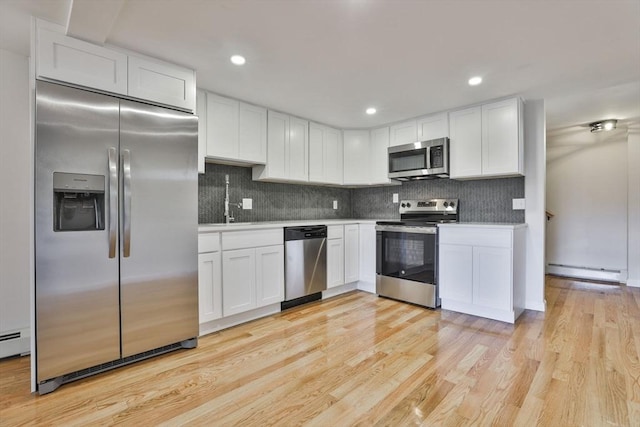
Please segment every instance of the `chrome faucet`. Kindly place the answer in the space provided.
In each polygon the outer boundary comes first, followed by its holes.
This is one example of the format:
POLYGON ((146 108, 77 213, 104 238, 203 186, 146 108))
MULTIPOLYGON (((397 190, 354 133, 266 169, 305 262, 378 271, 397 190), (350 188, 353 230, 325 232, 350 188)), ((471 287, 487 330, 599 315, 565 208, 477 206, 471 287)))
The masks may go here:
POLYGON ((230 223, 234 221, 234 218, 230 215, 229 206, 229 176, 227 173, 225 176, 225 190, 224 211, 224 217, 225 223, 229 224, 230 223))
POLYGON ((224 212, 224 219, 225 223, 229 224, 234 222, 235 220, 230 210, 230 207, 233 206, 240 208, 242 207, 242 203, 230 203, 229 196, 229 176, 227 173, 225 176, 225 189, 224 212))

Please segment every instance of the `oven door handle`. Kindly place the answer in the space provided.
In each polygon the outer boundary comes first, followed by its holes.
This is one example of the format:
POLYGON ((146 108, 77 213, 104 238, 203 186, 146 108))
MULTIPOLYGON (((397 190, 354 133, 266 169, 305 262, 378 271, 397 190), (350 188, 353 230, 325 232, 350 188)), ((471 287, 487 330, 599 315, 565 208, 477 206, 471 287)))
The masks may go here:
POLYGON ((437 234, 437 227, 418 227, 398 226, 376 225, 375 229, 376 231, 391 232, 405 233, 426 234, 437 234))

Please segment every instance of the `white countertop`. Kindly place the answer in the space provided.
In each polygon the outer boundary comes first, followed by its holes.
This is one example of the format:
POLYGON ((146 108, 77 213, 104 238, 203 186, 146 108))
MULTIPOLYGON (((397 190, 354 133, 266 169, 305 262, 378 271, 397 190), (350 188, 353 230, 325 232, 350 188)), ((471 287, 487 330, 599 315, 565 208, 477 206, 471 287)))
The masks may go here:
POLYGON ((448 223, 438 224, 438 227, 452 227, 459 228, 463 227, 474 228, 511 228, 511 229, 528 227, 526 223, 490 223, 468 222, 459 222, 455 223, 448 223))
POLYGON ((326 220, 303 220, 281 221, 246 222, 244 222, 226 224, 224 223, 200 224, 198 228, 199 233, 213 232, 232 231, 248 230, 276 228, 296 226, 319 225, 329 225, 360 224, 375 224, 377 220, 369 219, 330 219, 326 220))

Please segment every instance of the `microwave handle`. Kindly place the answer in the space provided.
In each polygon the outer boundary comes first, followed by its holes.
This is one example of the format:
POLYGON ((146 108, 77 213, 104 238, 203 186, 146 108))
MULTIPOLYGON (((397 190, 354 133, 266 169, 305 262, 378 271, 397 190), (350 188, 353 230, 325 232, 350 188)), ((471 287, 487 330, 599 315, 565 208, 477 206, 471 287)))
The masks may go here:
POLYGON ((426 149, 426 162, 425 169, 432 169, 431 162, 431 146, 427 146, 426 149))

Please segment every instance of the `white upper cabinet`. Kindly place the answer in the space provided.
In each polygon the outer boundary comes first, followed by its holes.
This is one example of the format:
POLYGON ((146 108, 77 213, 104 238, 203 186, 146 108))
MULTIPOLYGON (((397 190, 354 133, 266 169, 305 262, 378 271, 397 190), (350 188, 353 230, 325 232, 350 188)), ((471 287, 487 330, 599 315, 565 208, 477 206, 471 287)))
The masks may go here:
POLYGON ((449 113, 450 137, 450 177, 460 179, 481 178, 524 175, 522 124, 522 108, 520 99, 514 98, 463 110, 456 111, 449 113))
POLYGON ((444 112, 439 114, 431 115, 417 119, 417 141, 423 141, 442 138, 445 137, 449 137, 449 124, 448 113, 444 112))
POLYGON ((128 62, 128 95, 134 97, 184 109, 191 111, 195 110, 196 83, 194 71, 174 64, 129 55, 128 62))
POLYGON ((482 171, 482 133, 481 128, 482 124, 480 107, 475 107, 462 110, 456 111, 449 114, 450 126, 450 178, 477 177, 481 175, 482 171))
POLYGON ((521 102, 517 97, 503 101, 482 105, 482 171, 484 176, 511 176, 524 174, 523 155, 522 118, 521 120, 522 111, 521 102))
POLYGON ((198 117, 198 173, 205 173, 205 160, 207 149, 207 119, 206 114, 207 108, 207 97, 206 92, 198 89, 196 96, 196 114, 198 117))
POLYGON ((346 130, 343 132, 344 148, 344 184, 351 185, 358 185, 369 184, 370 178, 370 132, 367 130, 346 130))
POLYGON ((253 180, 274 180, 299 181, 308 182, 309 176, 308 170, 309 138, 309 122, 289 115, 268 110, 267 141, 267 161, 265 166, 253 166, 253 180))
POLYGON ((238 143, 238 159, 242 161, 246 161, 251 163, 262 164, 266 163, 267 137, 267 111, 265 108, 241 102, 239 104, 239 120, 238 143))
POLYGON ((290 117, 289 124, 289 144, 285 148, 285 157, 288 168, 288 179, 299 181, 308 181, 308 169, 309 125, 308 121, 294 117, 290 117))
POLYGON ((394 146, 411 143, 418 141, 417 130, 417 124, 416 120, 410 120, 405 122, 404 122, 393 125, 390 128, 390 146, 394 146))
POLYGON ((264 164, 266 160, 267 120, 267 113, 265 108, 243 103, 233 99, 220 96, 212 93, 207 93, 207 150, 206 154, 208 158, 243 164, 264 164))
POLYGON ((387 184, 392 181, 388 178, 388 153, 390 134, 389 126, 380 128, 371 130, 370 138, 371 138, 369 161, 370 184, 387 184))
POLYGON ((63 27, 38 21, 37 25, 36 58, 36 78, 65 82, 98 90, 123 95, 170 106, 193 112, 196 108, 196 91, 195 72, 190 69, 156 59, 140 56, 126 50, 95 45, 63 34, 63 27))
POLYGON ((309 123, 309 181, 320 183, 343 184, 343 150, 342 135, 340 131, 335 129, 324 126, 314 123, 309 123))
POLYGON ((207 98, 207 110, 206 114, 207 122, 207 156, 217 158, 235 159, 238 155, 239 102, 235 100, 208 93, 207 98))
POLYGON ((119 94, 127 95, 127 55, 123 53, 112 50, 41 28, 37 30, 37 49, 36 74, 38 78, 46 78, 66 82, 119 94))

